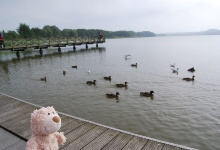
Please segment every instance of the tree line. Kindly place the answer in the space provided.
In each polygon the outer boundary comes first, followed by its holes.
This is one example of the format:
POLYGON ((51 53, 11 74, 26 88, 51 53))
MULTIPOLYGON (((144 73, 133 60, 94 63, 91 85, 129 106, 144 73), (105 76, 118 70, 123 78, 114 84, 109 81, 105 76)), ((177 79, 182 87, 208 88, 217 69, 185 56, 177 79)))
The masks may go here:
POLYGON ((10 39, 29 38, 38 38, 65 37, 79 37, 94 36, 98 36, 98 33, 101 32, 104 37, 108 38, 127 37, 151 37, 156 36, 155 33, 148 31, 137 32, 131 31, 108 31, 96 29, 66 29, 60 30, 57 26, 53 25, 54 26, 46 25, 41 29, 37 27, 31 28, 27 24, 23 23, 20 23, 19 26, 16 31, 10 31, 4 32, 4 39, 10 39))

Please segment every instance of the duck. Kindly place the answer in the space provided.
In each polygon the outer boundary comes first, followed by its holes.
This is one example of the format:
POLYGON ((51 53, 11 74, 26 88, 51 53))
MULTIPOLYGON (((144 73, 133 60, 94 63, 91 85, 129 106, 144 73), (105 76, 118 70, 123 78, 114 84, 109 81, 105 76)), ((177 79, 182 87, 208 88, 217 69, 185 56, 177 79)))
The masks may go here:
POLYGON ((131 64, 132 67, 137 67, 137 63, 135 64, 131 64))
POLYGON ((89 69, 88 72, 89 75, 91 73, 89 69))
POLYGON ((128 54, 127 55, 126 54, 124 58, 126 59, 130 58, 128 57, 132 55, 128 54))
POLYGON ((77 70, 77 66, 72 66, 72 68, 76 68, 77 70))
POLYGON ((150 97, 154 97, 153 96, 154 91, 149 91, 151 92, 140 92, 140 96, 150 97))
POLYGON ((87 81, 86 83, 91 85, 92 84, 96 85, 94 84, 96 84, 96 80, 92 81, 87 81))
POLYGON ((105 95, 109 98, 118 98, 119 96, 117 95, 120 95, 119 92, 116 92, 116 94, 107 94, 105 95))
POLYGON ((46 78, 45 76, 44 78, 40 78, 41 81, 45 81, 45 83, 47 79, 46 78))
POLYGON ((171 64, 170 67, 175 67, 175 62, 172 66, 171 64))
POLYGON ((64 77, 67 73, 67 71, 64 70, 63 73, 64 77))
POLYGON ((195 70, 193 66, 192 68, 188 69, 188 71, 192 72, 196 71, 195 70))
POLYGON ((103 79, 111 81, 111 76, 107 77, 103 77, 103 79))
POLYGON ((192 78, 183 78, 183 80, 188 81, 194 81, 194 77, 195 77, 193 74, 192 78))
POLYGON ((127 84, 129 83, 125 82, 125 84, 116 84, 116 87, 127 87, 127 84))
POLYGON ((173 73, 177 73, 178 75, 178 67, 175 71, 175 69, 171 69, 173 70, 173 73))

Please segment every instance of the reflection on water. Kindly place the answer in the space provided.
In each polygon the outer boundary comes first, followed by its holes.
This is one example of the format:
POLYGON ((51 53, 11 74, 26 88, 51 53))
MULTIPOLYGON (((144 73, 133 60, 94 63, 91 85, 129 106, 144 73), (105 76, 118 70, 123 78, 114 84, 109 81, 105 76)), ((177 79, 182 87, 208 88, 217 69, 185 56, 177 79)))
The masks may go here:
POLYGON ((0 91, 15 97, 43 106, 53 105, 59 111, 103 124, 150 137, 199 149, 219 149, 218 140, 220 136, 220 111, 217 110, 220 106, 220 70, 219 66, 220 62, 219 58, 220 36, 196 36, 188 37, 164 37, 125 39, 114 39, 108 40, 104 43, 102 48, 78 49, 75 53, 71 47, 62 48, 62 54, 58 53, 57 49, 52 49, 44 50, 44 55, 41 57, 38 50, 21 53, 21 59, 17 60, 15 53, 0 55, 0 91), (106 97, 107 93, 114 93, 120 92, 119 99, 111 99, 106 97), (140 96, 140 92, 148 92, 154 90, 154 97, 144 97, 140 96), (195 74, 195 82, 184 82, 181 78, 190 77, 195 74), (128 82, 127 88, 117 88, 115 84, 128 82), (173 72, 170 66, 173 62, 178 70, 178 74, 173 72), (87 85, 86 82, 95 80, 98 81, 96 85, 87 85), (186 70, 194 66, 196 71, 192 73, 186 70), (107 81, 102 78, 106 76, 111 76, 111 81, 107 81), (43 77, 47 77, 47 82, 41 81, 43 77), (131 64, 137 63, 138 67, 132 67, 131 64), (123 58, 128 54, 132 55, 127 59, 123 58), (64 69, 66 73, 64 77, 63 73, 64 69), (71 68, 76 65, 78 68, 71 68))

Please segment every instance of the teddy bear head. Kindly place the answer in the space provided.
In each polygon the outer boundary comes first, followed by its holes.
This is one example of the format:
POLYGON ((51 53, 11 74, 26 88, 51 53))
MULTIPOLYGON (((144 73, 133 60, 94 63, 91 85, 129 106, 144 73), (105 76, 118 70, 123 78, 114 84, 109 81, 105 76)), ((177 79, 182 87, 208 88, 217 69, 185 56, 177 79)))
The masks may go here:
POLYGON ((32 114, 31 115, 31 124, 32 134, 41 136, 44 135, 48 135, 53 133, 59 130, 61 126, 61 119, 53 107, 43 107, 38 110, 34 110, 32 114))

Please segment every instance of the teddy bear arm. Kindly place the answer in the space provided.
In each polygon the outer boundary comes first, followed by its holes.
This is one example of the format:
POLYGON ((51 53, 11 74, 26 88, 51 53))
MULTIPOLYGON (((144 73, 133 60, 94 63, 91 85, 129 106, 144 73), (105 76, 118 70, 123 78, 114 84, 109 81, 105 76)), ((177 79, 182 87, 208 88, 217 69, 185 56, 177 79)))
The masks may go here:
POLYGON ((37 144, 35 140, 30 139, 26 144, 26 149, 24 150, 37 150, 38 145, 37 144))
POLYGON ((63 132, 58 133, 60 132, 55 132, 54 134, 58 141, 58 144, 61 145, 62 143, 62 145, 66 142, 66 138, 63 133, 63 132))

